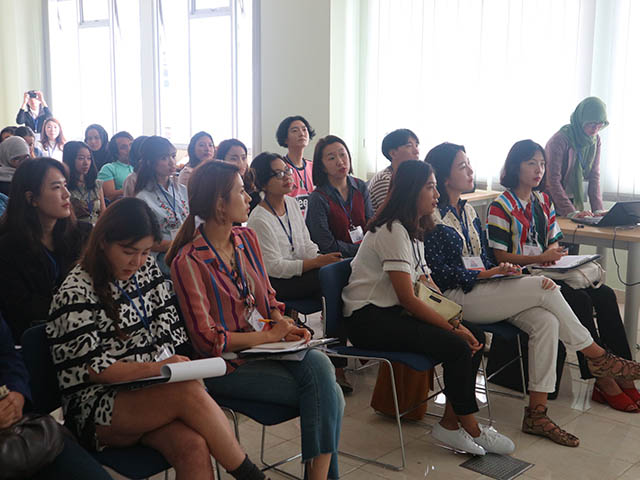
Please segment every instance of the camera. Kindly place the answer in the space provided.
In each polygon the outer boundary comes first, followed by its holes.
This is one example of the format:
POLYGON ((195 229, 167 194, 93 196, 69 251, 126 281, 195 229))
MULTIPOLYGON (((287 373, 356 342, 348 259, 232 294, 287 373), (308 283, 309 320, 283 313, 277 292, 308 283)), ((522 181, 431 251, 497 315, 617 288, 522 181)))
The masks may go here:
POLYGON ((31 90, 27 92, 30 98, 37 98, 37 94, 35 90, 31 90))

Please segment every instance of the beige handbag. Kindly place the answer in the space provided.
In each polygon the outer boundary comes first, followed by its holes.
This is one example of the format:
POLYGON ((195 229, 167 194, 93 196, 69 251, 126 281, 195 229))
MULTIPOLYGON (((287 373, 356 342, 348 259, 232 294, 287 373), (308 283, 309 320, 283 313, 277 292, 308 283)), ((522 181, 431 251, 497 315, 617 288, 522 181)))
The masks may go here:
POLYGON ((422 282, 419 281, 414 284, 414 292, 417 297, 428 305, 445 319, 450 322, 457 320, 462 320, 462 306, 450 300, 443 295, 433 290, 422 282))

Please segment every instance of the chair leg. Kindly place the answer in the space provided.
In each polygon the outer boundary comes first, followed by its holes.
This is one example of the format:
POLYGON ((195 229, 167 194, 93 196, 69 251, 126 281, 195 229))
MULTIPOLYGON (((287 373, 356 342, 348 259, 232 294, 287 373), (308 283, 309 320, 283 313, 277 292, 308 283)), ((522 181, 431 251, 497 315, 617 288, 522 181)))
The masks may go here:
POLYGON ((303 480, 303 479, 283 470, 278 467, 291 461, 297 458, 301 457, 301 453, 279 461, 275 463, 271 464, 267 463, 264 458, 265 444, 266 430, 266 426, 262 425, 261 443, 260 454, 260 460, 263 466, 262 471, 274 470, 283 475, 296 480, 303 480))
POLYGON ((394 465, 381 462, 350 453, 339 451, 339 454, 352 458, 363 461, 367 463, 376 465, 390 470, 401 471, 406 467, 406 460, 401 421, 401 415, 400 415, 394 374, 391 362, 385 359, 380 359, 388 365, 390 373, 396 421, 398 429, 398 435, 400 443, 402 460, 400 467, 394 465))
POLYGON ((519 359, 519 363, 521 376, 522 388, 522 399, 526 398, 526 382, 524 368, 524 363, 521 342, 521 335, 517 335, 517 340, 519 359))
POLYGON ((486 372, 486 360, 483 354, 481 359, 482 365, 482 374, 484 381, 484 391, 486 398, 487 408, 489 419, 489 426, 493 426, 493 419, 492 414, 489 394, 488 383, 486 372))

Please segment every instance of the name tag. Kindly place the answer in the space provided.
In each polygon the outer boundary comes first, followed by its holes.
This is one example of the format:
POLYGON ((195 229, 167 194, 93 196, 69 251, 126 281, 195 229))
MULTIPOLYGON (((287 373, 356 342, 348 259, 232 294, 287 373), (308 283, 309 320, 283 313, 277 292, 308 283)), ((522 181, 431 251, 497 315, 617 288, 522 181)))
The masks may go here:
POLYGON ((349 229, 349 235, 352 243, 355 244, 360 244, 363 239, 363 231, 361 226, 357 226, 349 229))
POLYGON ((466 269, 471 270, 480 271, 484 271, 485 269, 484 265, 480 256, 473 256, 469 257, 463 257, 463 262, 466 269))
POLYGON ((165 360, 169 358, 173 355, 169 349, 165 346, 164 345, 160 351, 156 353, 155 360, 158 362, 165 360))
POLYGON ((525 256, 535 256, 540 255, 543 253, 541 248, 537 245, 525 245, 523 251, 525 256))
POLYGON ((296 196, 300 210, 304 219, 306 219, 306 215, 308 204, 308 194, 304 194, 296 196))
POLYGON ((253 307, 247 317, 247 322, 252 326, 255 331, 262 331, 264 327, 265 323, 260 321, 263 318, 255 307, 253 307))

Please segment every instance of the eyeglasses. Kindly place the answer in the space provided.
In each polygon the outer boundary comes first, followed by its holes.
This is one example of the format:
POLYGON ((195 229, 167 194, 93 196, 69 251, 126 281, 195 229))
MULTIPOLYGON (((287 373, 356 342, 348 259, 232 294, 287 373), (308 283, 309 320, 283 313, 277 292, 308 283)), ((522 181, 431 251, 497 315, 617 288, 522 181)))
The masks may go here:
POLYGON ((284 179, 285 176, 290 176, 292 175, 292 171, 291 167, 284 167, 286 168, 282 170, 272 171, 271 177, 275 177, 280 180, 284 179))

